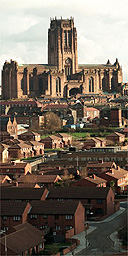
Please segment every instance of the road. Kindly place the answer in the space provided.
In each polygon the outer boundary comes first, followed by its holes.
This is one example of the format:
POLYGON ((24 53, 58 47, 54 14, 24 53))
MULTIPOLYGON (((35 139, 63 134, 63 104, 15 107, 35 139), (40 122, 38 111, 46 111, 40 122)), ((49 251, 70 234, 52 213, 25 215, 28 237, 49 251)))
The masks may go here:
MULTIPOLYGON (((87 236, 90 243, 90 246, 86 249, 81 251, 80 253, 74 255, 89 255, 87 256, 94 255, 98 255, 100 256, 106 254, 113 254, 114 251, 113 246, 114 245, 110 238, 109 237, 111 234, 121 228, 127 220, 128 206, 128 202, 123 202, 125 203, 121 203, 121 207, 122 207, 126 208, 124 212, 111 221, 103 223, 90 223, 91 226, 94 226, 98 228, 87 236)), ((119 249, 119 250, 114 252, 119 252, 120 248, 119 249)))

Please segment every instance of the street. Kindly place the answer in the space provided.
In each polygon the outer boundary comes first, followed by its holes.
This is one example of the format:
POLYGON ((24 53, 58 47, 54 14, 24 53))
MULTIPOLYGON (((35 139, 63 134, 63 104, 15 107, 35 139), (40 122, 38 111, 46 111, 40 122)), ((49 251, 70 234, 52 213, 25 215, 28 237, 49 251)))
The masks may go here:
POLYGON ((98 223, 90 222, 88 223, 92 226, 94 226, 98 228, 95 230, 87 236, 89 241, 90 245, 88 248, 83 250, 75 255, 89 255, 87 256, 94 255, 98 255, 100 256, 106 254, 113 254, 113 252, 119 252, 120 250, 120 248, 116 249, 116 251, 113 250, 114 244, 112 240, 111 242, 110 236, 111 234, 119 229, 123 226, 127 219, 127 215, 128 211, 127 202, 123 202, 125 203, 121 203, 121 207, 122 207, 126 208, 124 212, 111 221, 103 223, 98 223))

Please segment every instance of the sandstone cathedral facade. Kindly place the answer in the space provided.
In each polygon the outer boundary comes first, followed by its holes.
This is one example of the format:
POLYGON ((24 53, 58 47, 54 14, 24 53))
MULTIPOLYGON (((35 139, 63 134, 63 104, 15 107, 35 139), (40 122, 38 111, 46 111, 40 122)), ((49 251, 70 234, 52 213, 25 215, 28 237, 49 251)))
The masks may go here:
POLYGON ((74 25, 74 18, 66 19, 58 19, 54 18, 56 19, 51 19, 50 27, 48 31, 48 64, 26 64, 20 65, 15 61, 11 61, 9 62, 5 61, 2 72, 2 95, 3 99, 19 98, 23 98, 39 96, 44 97, 65 97, 67 98, 73 95, 78 94, 93 94, 91 95, 107 92, 109 93, 114 92, 120 92, 120 89, 122 81, 122 69, 117 58, 114 64, 111 64, 109 59, 106 64, 78 64, 77 41, 77 31, 74 25))

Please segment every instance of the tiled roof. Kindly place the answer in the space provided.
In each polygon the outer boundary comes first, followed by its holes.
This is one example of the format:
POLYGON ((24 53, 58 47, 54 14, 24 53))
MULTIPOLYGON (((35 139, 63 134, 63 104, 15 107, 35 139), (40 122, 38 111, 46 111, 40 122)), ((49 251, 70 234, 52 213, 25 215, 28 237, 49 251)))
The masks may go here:
MULTIPOLYGON (((32 182, 39 183, 52 183, 56 180, 57 176, 58 175, 22 175, 21 177, 17 179, 17 182, 27 182, 32 183, 30 182, 34 183, 32 182)), ((59 179, 59 176, 58 177, 59 179)))
POLYGON ((56 214, 74 214, 77 208, 79 203, 78 201, 74 202, 70 202, 66 201, 68 202, 54 201, 55 202, 51 201, 33 201, 31 202, 32 208, 30 212, 30 214, 34 213, 39 214, 53 214, 51 215, 56 214))
POLYGON ((18 200, 16 199, 23 200, 40 200, 43 194, 45 189, 43 188, 36 189, 34 188, 22 188, 14 187, 16 188, 12 187, 14 188, 10 187, 12 188, 2 188, 1 191, 1 199, 4 200, 9 200, 7 199, 14 200, 18 200))
POLYGON ((15 169, 13 168, 18 169, 24 169, 28 163, 16 163, 14 164, 2 164, 0 165, 0 169, 15 169))
POLYGON ((68 104, 47 104, 49 105, 45 105, 43 108, 43 109, 47 109, 48 107, 48 109, 55 108, 53 109, 64 108, 68 108, 68 104))
POLYGON ((0 101, 0 105, 15 105, 13 104, 17 105, 15 104, 28 105, 33 105, 38 104, 34 101, 0 101))
POLYGON ((85 180, 89 181, 96 184, 106 183, 107 181, 106 180, 101 178, 97 176, 93 177, 95 178, 90 177, 86 177, 85 180))
POLYGON ((11 181, 10 177, 6 175, 0 175, 0 182, 1 182, 4 180, 5 176, 7 180, 11 181))
POLYGON ((1 204, 1 208, 0 215, 2 216, 6 215, 4 216, 11 216, 20 215, 20 217, 23 213, 28 203, 29 202, 11 202, 3 201, 2 199, 1 204))
MULTIPOLYGON (((6 236, 6 244, 9 249, 16 253, 16 255, 20 255, 27 250, 34 247, 35 246, 40 244, 43 242, 42 233, 42 232, 33 226, 28 223, 25 223, 18 225, 13 228, 13 232, 7 235, 6 236)), ((0 243, 4 245, 5 245, 5 238, 4 236, 0 239, 0 243)))
POLYGON ((113 133, 106 136, 107 137, 111 136, 109 137, 114 136, 122 137, 123 136, 124 138, 125 135, 121 133, 115 132, 113 133))
POLYGON ((87 166, 85 167, 90 168, 88 167, 92 168, 90 167, 94 168, 92 167, 96 168, 94 167, 101 168, 103 167, 104 169, 104 167, 109 168, 112 166, 113 162, 105 162, 101 163, 95 162, 88 162, 87 166))
POLYGON ((52 188, 52 186, 49 190, 49 193, 47 198, 50 199, 54 198, 59 199, 57 198, 66 199, 77 199, 77 200, 89 198, 100 198, 105 199, 107 196, 108 192, 110 188, 108 187, 86 187, 80 186, 82 187, 70 187, 58 188, 60 187, 52 188))
POLYGON ((124 172, 122 172, 118 170, 115 170, 114 168, 113 173, 109 172, 106 172, 105 174, 110 176, 118 180, 119 179, 124 178, 124 176, 128 174, 128 171, 125 171, 125 175, 124 172))

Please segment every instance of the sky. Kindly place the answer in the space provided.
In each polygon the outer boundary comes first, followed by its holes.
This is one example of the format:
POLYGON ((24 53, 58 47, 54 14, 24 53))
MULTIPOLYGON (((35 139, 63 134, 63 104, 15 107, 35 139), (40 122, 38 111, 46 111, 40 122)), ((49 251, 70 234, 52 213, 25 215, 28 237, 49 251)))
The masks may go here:
POLYGON ((34 63, 32 64, 48 63, 47 49, 48 45, 48 29, 50 25, 50 18, 62 18, 67 18, 74 17, 74 24, 77 29, 78 43, 78 64, 106 64, 107 60, 109 59, 112 65, 118 57, 118 59, 123 71, 123 81, 128 83, 128 4, 128 0, 62 0, 0 0, 0 67, 1 71, 5 60, 10 61, 10 59, 15 60, 20 64, 27 64, 34 63))

